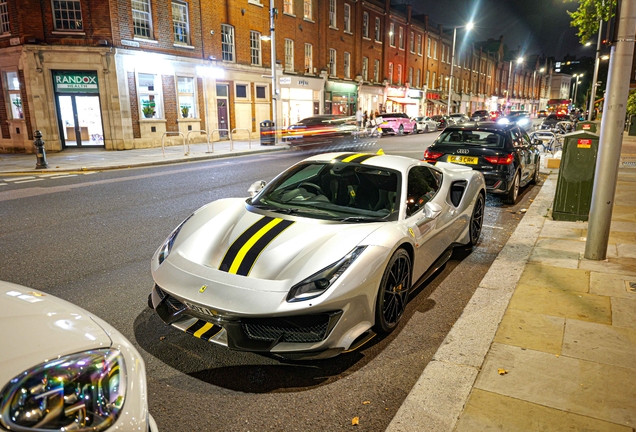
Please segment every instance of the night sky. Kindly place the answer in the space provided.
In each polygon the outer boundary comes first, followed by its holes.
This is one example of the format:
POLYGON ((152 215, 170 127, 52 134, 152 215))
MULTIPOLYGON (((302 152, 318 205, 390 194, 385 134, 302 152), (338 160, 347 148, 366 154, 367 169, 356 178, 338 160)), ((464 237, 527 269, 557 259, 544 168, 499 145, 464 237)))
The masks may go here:
MULTIPOLYGON (((504 42, 510 50, 515 50, 520 46, 527 55, 537 54, 551 56, 561 60, 567 53, 579 56, 594 55, 594 49, 583 47, 579 42, 576 28, 570 26, 570 18, 566 10, 575 11, 579 3, 565 3, 561 0, 411 0, 413 10, 428 15, 433 22, 448 27, 464 25, 472 19, 476 27, 471 32, 476 42, 504 35, 504 42)), ((458 32, 458 44, 461 39, 458 32)))

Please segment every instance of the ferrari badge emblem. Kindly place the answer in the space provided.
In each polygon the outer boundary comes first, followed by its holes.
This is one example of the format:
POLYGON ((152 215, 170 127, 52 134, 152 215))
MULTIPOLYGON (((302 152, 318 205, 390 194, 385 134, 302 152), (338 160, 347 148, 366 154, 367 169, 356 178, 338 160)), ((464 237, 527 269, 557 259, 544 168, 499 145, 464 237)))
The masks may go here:
POLYGON ((409 229, 408 230, 410 235, 414 238, 415 238, 415 235, 413 229, 409 227, 409 229))
POLYGON ((203 285, 199 290, 200 293, 206 292, 204 291, 207 289, 207 285, 203 285))

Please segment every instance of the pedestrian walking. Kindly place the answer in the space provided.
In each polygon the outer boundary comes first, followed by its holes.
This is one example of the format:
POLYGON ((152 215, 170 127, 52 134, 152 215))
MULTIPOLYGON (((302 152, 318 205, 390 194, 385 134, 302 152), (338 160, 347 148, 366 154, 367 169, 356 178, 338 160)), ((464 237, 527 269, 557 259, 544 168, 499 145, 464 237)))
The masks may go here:
POLYGON ((362 125, 363 115, 361 108, 358 108, 358 109, 355 115, 358 129, 360 129, 362 125))
POLYGON ((368 111, 365 110, 363 116, 363 126, 365 129, 368 125, 368 119, 369 119, 368 115, 368 111))

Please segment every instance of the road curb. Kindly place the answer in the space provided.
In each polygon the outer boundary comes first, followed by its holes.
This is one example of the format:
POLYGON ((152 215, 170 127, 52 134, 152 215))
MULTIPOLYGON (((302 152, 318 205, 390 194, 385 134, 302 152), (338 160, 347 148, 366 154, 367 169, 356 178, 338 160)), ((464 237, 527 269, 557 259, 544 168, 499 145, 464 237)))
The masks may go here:
POLYGON ((456 322, 412 389, 386 430, 387 432, 452 431, 465 406, 481 367, 493 341, 497 330, 543 226, 547 212, 552 204, 556 187, 556 175, 552 174, 548 178, 521 221, 483 279, 460 317, 456 322))

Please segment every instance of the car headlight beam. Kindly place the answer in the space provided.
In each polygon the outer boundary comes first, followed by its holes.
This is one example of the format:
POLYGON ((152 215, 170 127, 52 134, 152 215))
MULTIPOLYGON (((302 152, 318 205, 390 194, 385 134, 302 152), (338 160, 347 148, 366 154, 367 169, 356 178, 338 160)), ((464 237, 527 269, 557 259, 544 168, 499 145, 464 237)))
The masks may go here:
POLYGON ((346 270, 364 250, 367 246, 358 246, 340 260, 316 273, 295 285, 291 288, 287 297, 287 302, 295 302, 308 300, 322 295, 346 270))
POLYGON ((173 246, 177 236, 183 226, 194 214, 192 214, 179 224, 172 232, 164 242, 161 247, 158 257, 159 264, 163 263, 168 256, 173 246))
POLYGON ((124 360, 120 352, 114 349, 99 349, 62 357, 53 361, 43 363, 25 371, 11 380, 0 392, 0 423, 7 429, 13 431, 53 430, 94 431, 102 431, 113 425, 119 416, 123 408, 127 385, 124 360))

